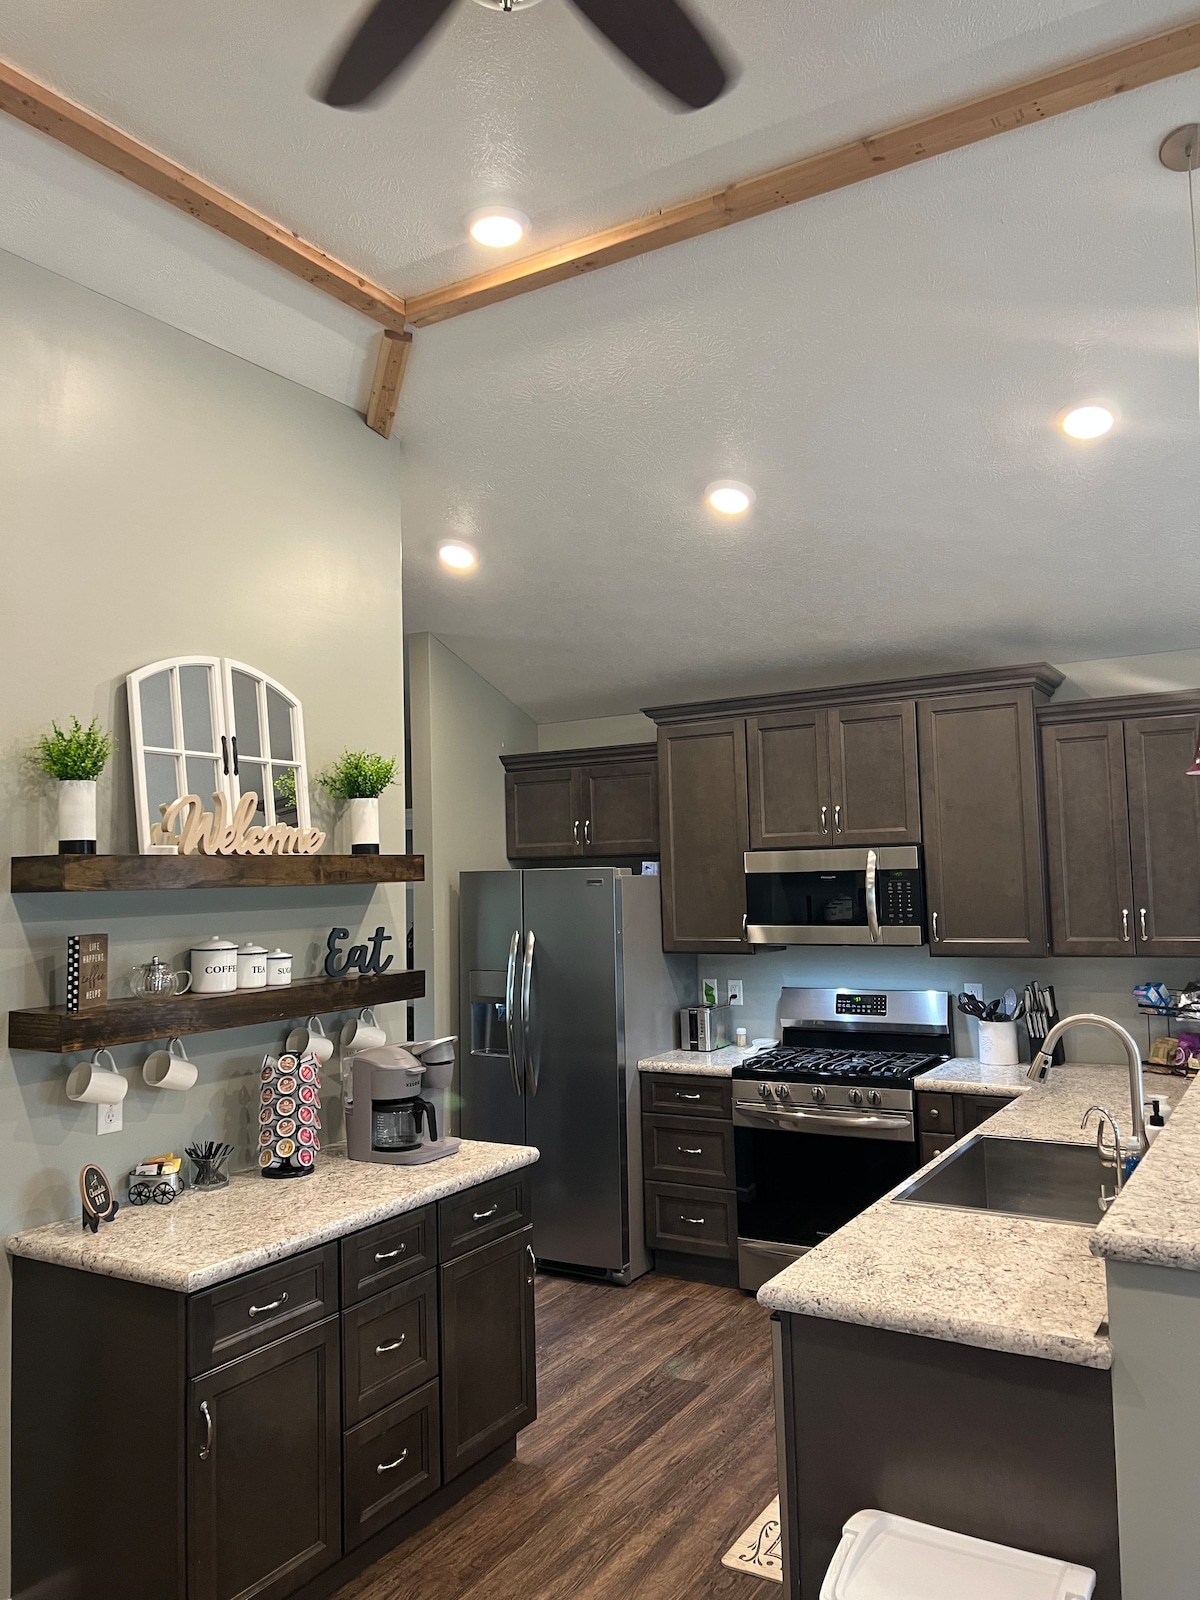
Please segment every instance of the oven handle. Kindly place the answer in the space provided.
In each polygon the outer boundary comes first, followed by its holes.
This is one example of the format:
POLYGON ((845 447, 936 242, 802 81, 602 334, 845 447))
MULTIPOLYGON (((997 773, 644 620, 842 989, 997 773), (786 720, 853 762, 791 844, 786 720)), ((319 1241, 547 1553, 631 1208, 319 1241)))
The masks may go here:
POLYGON ((832 1133, 855 1134, 914 1142, 913 1117, 905 1111, 866 1113, 762 1106, 758 1104, 735 1101, 733 1109, 733 1121, 736 1126, 772 1129, 782 1131, 822 1131, 832 1133))
POLYGON ((868 849, 866 858, 865 879, 865 891, 867 922, 872 944, 880 942, 880 926, 878 916, 877 891, 876 886, 878 858, 875 849, 868 849))

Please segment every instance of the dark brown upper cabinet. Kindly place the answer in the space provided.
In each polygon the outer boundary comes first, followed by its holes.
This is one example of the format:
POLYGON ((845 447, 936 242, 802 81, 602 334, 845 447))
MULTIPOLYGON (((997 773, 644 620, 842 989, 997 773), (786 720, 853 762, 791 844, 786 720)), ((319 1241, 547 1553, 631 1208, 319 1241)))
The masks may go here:
POLYGON ((1200 779, 1186 775, 1200 736, 1200 714, 1127 719, 1124 727, 1138 951, 1165 956, 1193 956, 1200 952, 1200 779))
POLYGON ((507 855, 514 861, 558 860, 570 858, 646 858, 659 853, 657 750, 652 744, 502 757, 506 772, 507 855))
POLYGON ((920 701, 918 714, 923 832, 931 955, 1040 956, 1046 953, 1045 891, 1034 696, 1030 689, 1016 688, 990 693, 963 693, 920 701))
POLYGON ((751 949, 745 938, 746 913, 744 855, 749 846, 746 729, 744 718, 666 726, 659 729, 658 760, 662 854, 661 878, 664 950, 708 953, 746 953, 751 949))
POLYGON ((1055 955, 1103 956, 1132 954, 1136 935, 1126 783, 1124 728, 1120 719, 1042 727, 1042 746, 1052 950, 1055 955))
POLYGON ((751 848, 756 850, 913 843, 920 841, 918 764, 915 702, 898 702, 803 709, 747 719, 751 848))

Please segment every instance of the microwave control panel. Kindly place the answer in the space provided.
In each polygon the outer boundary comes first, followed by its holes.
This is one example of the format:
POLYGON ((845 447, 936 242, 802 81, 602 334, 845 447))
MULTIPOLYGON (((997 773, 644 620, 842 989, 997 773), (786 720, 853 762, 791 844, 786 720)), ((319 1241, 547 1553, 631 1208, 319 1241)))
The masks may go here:
POLYGON ((879 874, 877 891, 880 923, 893 926, 918 926, 923 920, 923 901, 920 890, 919 875, 916 871, 900 870, 884 871, 879 874))

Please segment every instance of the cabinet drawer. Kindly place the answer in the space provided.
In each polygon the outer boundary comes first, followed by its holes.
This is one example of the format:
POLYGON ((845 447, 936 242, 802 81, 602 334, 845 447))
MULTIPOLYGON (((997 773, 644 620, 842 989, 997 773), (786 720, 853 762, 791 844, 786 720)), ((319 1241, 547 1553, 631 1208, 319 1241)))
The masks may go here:
POLYGON ((351 1306, 433 1267, 436 1263, 435 1218, 433 1206, 428 1206, 418 1211, 407 1213, 343 1238, 341 1242, 341 1271, 342 1305, 351 1306))
POLYGON ((352 1426, 433 1379, 438 1373, 438 1337, 436 1271, 432 1271, 343 1312, 343 1413, 346 1427, 352 1426))
POLYGON ((731 1123, 694 1117, 644 1115, 643 1120, 643 1154, 645 1179, 653 1182, 701 1184, 715 1188, 730 1189, 735 1187, 733 1129, 731 1123))
POLYGON ((417 1505, 441 1485, 438 1385, 435 1380, 345 1433, 344 1440, 344 1541, 347 1552, 354 1549, 417 1505))
POLYGON ((916 1096, 918 1129, 923 1132, 938 1134, 953 1134, 956 1128, 954 1098, 951 1094, 933 1093, 920 1093, 916 1096))
POLYGON ((337 1278, 337 1244, 329 1244, 266 1267, 188 1297, 188 1369, 190 1375, 200 1374, 267 1345, 338 1311, 337 1278))
POLYGON ((515 1172, 438 1202, 439 1257, 443 1263, 484 1245, 531 1222, 531 1194, 527 1168, 515 1172))
POLYGON ((1011 1099, 1003 1096, 972 1096, 963 1096, 960 1102, 961 1130, 964 1134, 973 1130, 1011 1104, 1011 1099))
POLYGON ((940 1134, 920 1133, 919 1138, 919 1147, 921 1166, 926 1165, 938 1155, 950 1148, 957 1142, 956 1135, 952 1133, 946 1134, 940 1134))
POLYGON ((650 1248, 727 1259, 736 1258, 736 1197, 733 1192, 697 1187, 647 1182, 645 1186, 647 1243, 650 1248))
POLYGON ((692 1077, 676 1074, 642 1074, 642 1107, 645 1112, 659 1112, 672 1115, 692 1115, 732 1119, 732 1085, 730 1079, 701 1076, 692 1077))

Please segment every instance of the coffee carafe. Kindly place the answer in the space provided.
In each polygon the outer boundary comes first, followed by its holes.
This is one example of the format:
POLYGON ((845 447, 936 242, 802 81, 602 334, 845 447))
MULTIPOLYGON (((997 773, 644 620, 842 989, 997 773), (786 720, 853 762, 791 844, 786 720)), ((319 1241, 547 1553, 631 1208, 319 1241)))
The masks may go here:
POLYGON ((431 1102, 417 1095, 386 1101, 374 1101, 371 1113, 371 1142, 373 1151, 410 1151, 419 1149, 423 1143, 422 1126, 423 1120, 428 1117, 429 1140, 436 1142, 438 1135, 435 1108, 431 1102))
POLYGON ((356 1053, 350 1064, 350 1096, 346 1105, 347 1153, 351 1160, 401 1165, 421 1164, 455 1153, 461 1142, 445 1135, 445 1096, 453 1069, 453 1039, 409 1046, 385 1045, 356 1053), (428 1062, 417 1056, 423 1049, 431 1056, 428 1062))

